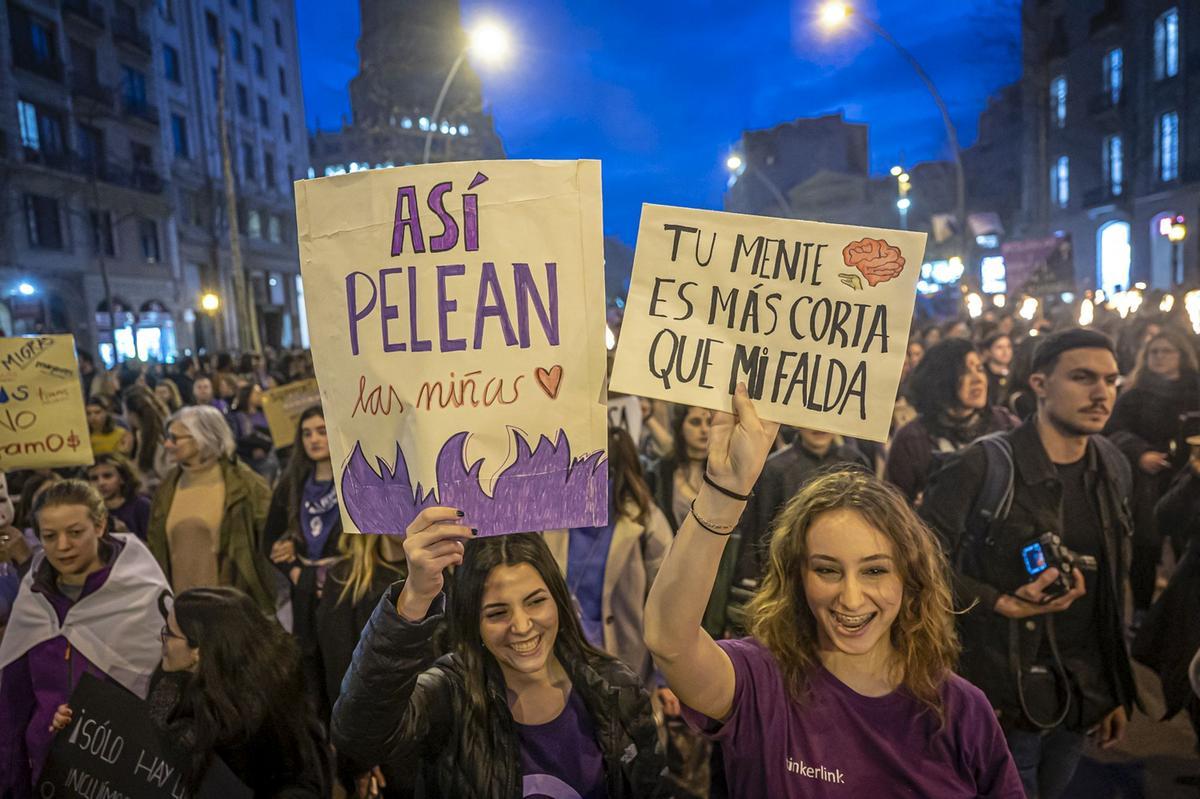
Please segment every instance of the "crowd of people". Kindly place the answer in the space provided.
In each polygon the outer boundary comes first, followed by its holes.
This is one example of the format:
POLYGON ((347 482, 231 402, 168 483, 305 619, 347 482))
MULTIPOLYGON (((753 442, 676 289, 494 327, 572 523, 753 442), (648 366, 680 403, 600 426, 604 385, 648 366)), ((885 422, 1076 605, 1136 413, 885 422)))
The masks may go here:
POLYGON ((852 791, 924 797, 1061 797, 1089 744, 1114 747, 1139 704, 1133 657, 1159 673, 1170 714, 1186 710, 1200 736, 1200 553, 1200 372, 1192 330, 1183 315, 1099 313, 1091 326, 991 311, 913 330, 886 445, 765 422, 740 386, 729 414, 644 399, 636 439, 622 426, 608 430, 610 514, 605 526, 477 538, 469 517, 454 507, 427 508, 402 536, 343 535, 323 409, 317 404, 299 415, 291 445, 277 448, 261 407, 265 389, 314 376, 307 352, 231 355, 104 369, 79 354, 94 464, 85 468, 8 473, 0 488, 0 797, 28 798, 56 733, 72 722, 71 693, 84 672, 121 685, 147 701, 148 714, 184 751, 187 781, 194 789, 217 756, 259 797, 725 797, 846 796, 852 791))

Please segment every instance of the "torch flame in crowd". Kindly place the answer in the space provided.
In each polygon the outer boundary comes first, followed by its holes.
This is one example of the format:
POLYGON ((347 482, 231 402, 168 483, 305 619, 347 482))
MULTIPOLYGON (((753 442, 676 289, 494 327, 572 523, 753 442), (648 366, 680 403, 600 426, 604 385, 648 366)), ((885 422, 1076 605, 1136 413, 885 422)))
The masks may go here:
POLYGON ((983 311, 983 298, 977 293, 969 293, 966 298, 966 305, 969 316, 973 319, 980 317, 983 311))
POLYGON ((1184 306, 1191 322, 1194 333, 1200 334, 1200 290, 1194 290, 1187 293, 1184 297, 1184 306))
POLYGON ((1081 304, 1079 316, 1079 325, 1085 327, 1091 324, 1094 319, 1094 305, 1092 300, 1085 298, 1081 304))
POLYGON ((1032 297, 1027 297, 1022 300, 1017 314, 1026 321, 1030 321, 1036 316, 1039 305, 1039 301, 1032 297))

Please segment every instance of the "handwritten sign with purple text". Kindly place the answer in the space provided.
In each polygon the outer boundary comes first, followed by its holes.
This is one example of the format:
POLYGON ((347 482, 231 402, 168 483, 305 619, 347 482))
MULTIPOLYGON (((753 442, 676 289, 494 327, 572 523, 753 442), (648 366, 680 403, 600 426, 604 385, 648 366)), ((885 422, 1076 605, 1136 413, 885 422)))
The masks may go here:
POLYGON ((314 355, 345 528, 352 532, 400 534, 422 508, 433 505, 456 506, 482 535, 603 524, 607 518, 607 489, 603 264, 599 163, 595 162, 494 161, 390 168, 296 183, 301 262, 314 355))

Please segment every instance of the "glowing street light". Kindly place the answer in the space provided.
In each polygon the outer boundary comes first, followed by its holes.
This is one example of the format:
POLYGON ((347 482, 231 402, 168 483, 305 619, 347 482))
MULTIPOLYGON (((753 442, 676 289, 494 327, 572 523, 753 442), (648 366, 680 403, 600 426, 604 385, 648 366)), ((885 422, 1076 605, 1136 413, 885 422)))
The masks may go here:
POLYGON ((215 292, 205 292, 200 299, 200 306, 203 311, 210 314, 214 314, 220 309, 220 298, 215 292))
POLYGON ((739 153, 733 152, 725 159, 725 166, 732 176, 729 186, 733 186, 733 179, 745 172, 753 173, 756 177, 770 193, 777 203, 784 216, 793 218, 795 215, 791 205, 780 189, 770 177, 756 167, 752 162, 748 161, 739 153))
POLYGON ((36 289, 30 282, 20 282, 17 287, 17 291, 20 295, 28 297, 32 296, 36 293, 36 289))
POLYGON ((422 163, 429 163, 433 133, 440 128, 439 120, 442 107, 449 88, 469 53, 485 63, 498 64, 508 56, 510 49, 510 41, 506 30, 495 22, 490 20, 481 22, 473 27, 468 37, 468 43, 458 55, 445 79, 436 101, 426 133, 422 163))
POLYGON ((731 154, 726 160, 726 167, 731 172, 736 172, 742 168, 744 161, 738 154, 731 154))
POLYGON ((907 211, 911 206, 911 200, 906 197, 902 197, 896 202, 897 208, 901 211, 907 211))
POLYGON ((819 9, 819 17, 822 24, 829 29, 834 29, 845 23, 853 13, 853 9, 847 4, 843 2, 827 2, 819 9))
POLYGON ((893 177, 899 178, 904 172, 904 169, 898 165, 891 168, 890 173, 893 177))

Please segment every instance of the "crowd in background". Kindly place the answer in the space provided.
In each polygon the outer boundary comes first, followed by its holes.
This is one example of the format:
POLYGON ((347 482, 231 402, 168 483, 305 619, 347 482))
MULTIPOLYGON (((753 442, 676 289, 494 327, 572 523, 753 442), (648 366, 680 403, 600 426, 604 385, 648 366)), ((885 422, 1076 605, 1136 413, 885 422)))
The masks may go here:
MULTIPOLYGON (((79 358, 94 465, 6 474, 11 510, 0 512, 0 624, 7 624, 22 591, 40 593, 62 620, 104 586, 135 599, 163 582, 175 596, 153 603, 162 628, 137 627, 148 610, 132 602, 115 653, 85 652, 47 632, 5 665, 0 687, 0 795, 25 797, 57 730, 71 719, 67 699, 82 672, 100 674, 147 697, 155 720, 189 744, 196 781, 215 752, 259 795, 326 796, 335 788, 351 795, 432 796, 434 783, 476 795, 474 785, 507 785, 534 768, 564 768, 606 791, 585 796, 724 796, 739 783, 734 742, 707 734, 686 711, 723 706, 683 701, 673 689, 678 664, 647 645, 647 599, 674 540, 711 494, 714 415, 708 410, 643 399, 639 440, 620 427, 608 431, 611 516, 606 526, 466 542, 467 533, 343 536, 323 412, 318 405, 301 414, 291 446, 276 448, 262 408, 263 391, 314 375, 309 352, 192 356, 171 364, 127 363, 104 370, 85 352, 79 358), (513 683, 521 668, 497 656, 478 628, 457 629, 455 611, 476 614, 494 587, 489 576, 506 565, 532 565, 560 612, 555 629, 569 655, 562 664, 595 743, 580 763, 532 763, 553 719, 496 717, 494 686, 513 683), (482 725, 463 741, 433 733, 449 714, 482 725), (364 744, 370 722, 424 742, 364 744), (418 619, 445 612, 443 625, 405 625, 407 601, 418 619), (448 595, 432 564, 456 566, 455 587, 448 595), (421 688, 415 676, 430 665, 446 686, 421 688), (144 679, 113 673, 117 661, 144 665, 144 679), (620 759, 627 746, 656 757, 620 759), (651 698, 644 706, 629 693, 642 685, 651 698), (388 674, 412 676, 393 692, 388 674), (397 714, 424 696, 421 713, 397 714), (458 666, 438 658, 456 652, 458 666)), ((1036 347, 1077 322, 1050 314, 1029 320, 995 307, 976 316, 916 325, 907 347, 889 440, 885 445, 808 429, 781 428, 749 492, 719 490, 746 503, 730 529, 700 527, 727 537, 700 624, 716 641, 760 633, 761 598, 771 581, 774 536, 813 482, 831 474, 862 474, 836 490, 908 501, 889 518, 908 520, 915 509, 949 547, 947 474, 971 464, 958 456, 983 437, 1005 434, 1022 478, 1021 437, 1047 399, 1047 375, 1056 367, 1036 347)), ((1103 549, 1093 555, 1131 590, 1113 654, 1095 654, 1063 614, 1059 632, 1071 657, 1110 664, 1134 641, 1134 654, 1159 671, 1171 711, 1200 709, 1185 681, 1200 643, 1200 573, 1187 554, 1200 528, 1200 380, 1196 337, 1185 314, 1151 311, 1124 316, 1099 308, 1090 329, 1106 333, 1113 344, 1116 400, 1098 423, 1129 469, 1129 492, 1113 506, 1130 520, 1129 564, 1103 549)), ((1045 746, 1047 728, 1093 731, 1113 715, 1045 726, 1028 745, 1000 718, 1027 791, 1042 766, 1042 796, 1051 797, 1064 786, 1028 748, 1045 746)), ((1076 603, 1124 603, 1116 587, 1076 603)), ((1070 340, 1066 351, 1103 349, 1099 339, 1070 340)), ((1131 705, 1120 684, 1104 708, 1131 705)), ((1089 605, 1083 627, 1105 611, 1089 605)), ((451 522, 431 519, 428 531, 451 522)))

